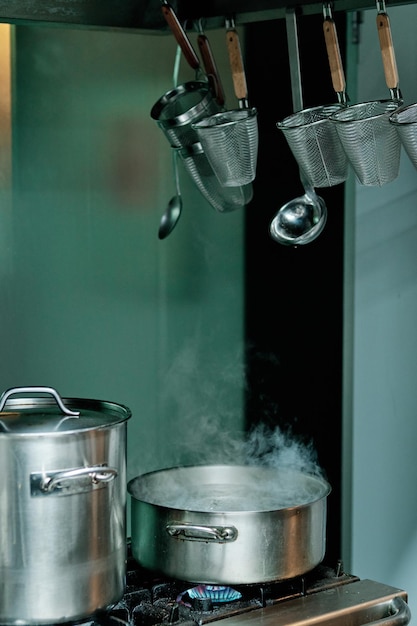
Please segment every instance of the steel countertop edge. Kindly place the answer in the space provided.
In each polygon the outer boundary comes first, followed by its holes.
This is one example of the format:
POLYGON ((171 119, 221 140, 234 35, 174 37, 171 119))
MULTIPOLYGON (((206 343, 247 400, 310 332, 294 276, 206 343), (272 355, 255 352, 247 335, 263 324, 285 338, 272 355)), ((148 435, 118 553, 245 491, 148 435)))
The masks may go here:
POLYGON ((403 590, 368 579, 364 579, 345 584, 298 598, 285 601, 260 609, 243 614, 223 619, 222 626, 253 626, 257 625, 266 626, 301 626, 325 624, 331 624, 331 626, 341 626, 347 623, 352 626, 369 623, 381 619, 381 615, 375 615, 381 605, 389 604, 393 599, 399 597, 407 603, 407 593, 403 590), (355 621, 355 613, 358 617, 358 621, 355 621))

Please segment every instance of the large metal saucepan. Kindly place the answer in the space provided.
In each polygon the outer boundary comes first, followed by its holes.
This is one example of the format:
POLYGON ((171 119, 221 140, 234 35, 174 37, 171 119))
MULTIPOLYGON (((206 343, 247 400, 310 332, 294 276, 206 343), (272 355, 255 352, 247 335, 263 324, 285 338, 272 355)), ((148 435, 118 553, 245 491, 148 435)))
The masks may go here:
POLYGON ((144 474, 129 481, 128 490, 132 498, 132 551, 135 558, 142 566, 182 580, 200 583, 237 584, 249 584, 291 578, 311 570, 323 560, 325 551, 326 508, 330 485, 321 478, 290 469, 276 469, 251 466, 208 465, 172 468, 144 474))
POLYGON ((81 620, 121 599, 124 591, 126 559, 126 421, 131 415, 129 409, 116 403, 82 399, 63 399, 51 387, 22 387, 6 391, 0 399, 0 624, 51 624, 81 620))

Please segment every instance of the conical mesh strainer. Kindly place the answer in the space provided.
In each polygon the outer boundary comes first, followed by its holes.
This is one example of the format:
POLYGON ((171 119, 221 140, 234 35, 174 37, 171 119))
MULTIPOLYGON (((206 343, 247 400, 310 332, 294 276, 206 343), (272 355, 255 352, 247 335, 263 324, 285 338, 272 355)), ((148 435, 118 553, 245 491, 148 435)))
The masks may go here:
POLYGON ((417 170, 417 102, 400 108, 392 114, 389 119, 390 123, 396 128, 402 144, 410 160, 417 170))
POLYGON ((182 85, 166 93, 152 108, 151 115, 157 122, 172 146, 177 149, 186 170, 198 188, 211 205, 219 212, 228 212, 245 206, 252 197, 252 189, 238 185, 234 187, 223 187, 216 176, 200 142, 196 131, 193 127, 192 121, 207 116, 207 111, 211 110, 213 114, 219 112, 219 105, 213 97, 208 84, 194 81, 182 85))
POLYGON ((349 163, 336 129, 330 120, 331 115, 345 107, 335 102, 335 104, 323 105, 297 112, 277 123, 277 127, 283 132, 294 156, 301 168, 315 187, 330 187, 342 183, 347 179, 349 163))
POLYGON ((200 143, 196 143, 191 146, 180 150, 179 153, 185 168, 202 194, 216 210, 223 213, 230 212, 243 207, 250 202, 253 196, 253 188, 252 184, 233 186, 222 186, 214 174, 210 163, 200 143))
POLYGON ((254 107, 250 109, 239 109, 218 113, 193 124, 208 159, 219 181, 224 186, 231 187, 251 183, 255 179, 256 173, 258 142, 257 111, 254 107))
POLYGON ((197 80, 198 75, 201 71, 198 58, 186 34, 178 20, 170 4, 164 0, 162 7, 163 13, 173 31, 179 45, 191 67, 197 71, 196 80, 177 86, 163 95, 154 105, 151 110, 151 116, 162 130, 172 147, 177 149, 186 170, 207 201, 219 212, 228 212, 245 206, 252 198, 252 187, 239 185, 230 192, 220 184, 204 152, 193 124, 203 118, 212 116, 224 110, 218 88, 215 92, 211 87, 213 82, 197 80))
POLYGON ((353 105, 344 110, 335 112, 331 117, 345 151, 360 183, 369 186, 381 186, 392 181, 397 178, 399 172, 401 148, 400 138, 394 125, 390 124, 390 115, 401 106, 402 101, 399 89, 399 80, 392 39, 389 18, 385 11, 385 4, 378 0, 377 27, 386 83, 391 95, 391 99, 366 102, 353 105))
POLYGON ((325 3, 323 7, 324 20, 323 29, 331 74, 332 83, 338 99, 337 103, 308 108, 295 112, 277 123, 277 128, 282 131, 292 152, 300 167, 304 172, 314 187, 329 187, 342 183, 347 179, 349 168, 348 160, 336 130, 330 119, 333 113, 345 107, 347 100, 345 78, 335 24, 331 14, 330 5, 325 3))
POLYGON ((192 127, 192 123, 200 119, 219 112, 221 108, 213 96, 208 83, 200 81, 190 81, 174 88, 163 95, 154 105, 151 110, 151 116, 157 123, 166 136, 172 147, 182 147, 191 145, 199 140, 196 132, 192 127))
POLYGON ((401 142, 394 126, 390 125, 389 119, 391 114, 398 109, 400 102, 389 99, 383 100, 366 102, 354 105, 334 114, 338 134, 351 164, 360 183, 369 186, 381 186, 394 180, 398 176, 399 170, 401 142))
POLYGON ((228 21, 226 37, 235 93, 238 99, 240 108, 226 111, 204 118, 193 124, 205 153, 221 185, 227 187, 234 187, 251 183, 255 179, 258 150, 258 134, 257 109, 248 105, 246 80, 238 33, 234 27, 233 21, 228 21))

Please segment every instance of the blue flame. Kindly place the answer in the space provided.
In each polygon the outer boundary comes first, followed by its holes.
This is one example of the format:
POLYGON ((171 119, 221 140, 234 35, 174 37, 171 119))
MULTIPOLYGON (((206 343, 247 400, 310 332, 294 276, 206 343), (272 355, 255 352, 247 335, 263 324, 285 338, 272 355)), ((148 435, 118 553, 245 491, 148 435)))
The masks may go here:
POLYGON ((199 584, 201 585, 188 589, 177 596, 177 603, 188 604, 183 600, 183 596, 187 595, 191 599, 209 599, 214 603, 219 603, 236 601, 242 597, 242 594, 238 591, 229 586, 207 585, 199 584))

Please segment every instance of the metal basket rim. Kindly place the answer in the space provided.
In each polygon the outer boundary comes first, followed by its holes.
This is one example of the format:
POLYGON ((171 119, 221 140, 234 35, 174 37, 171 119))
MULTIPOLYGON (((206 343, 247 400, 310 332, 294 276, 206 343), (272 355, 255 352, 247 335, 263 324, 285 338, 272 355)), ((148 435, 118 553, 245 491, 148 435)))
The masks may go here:
POLYGON ((347 110, 358 109, 363 108, 371 104, 391 104, 395 106, 395 110, 387 110, 383 112, 368 116, 368 117, 356 119, 339 119, 338 115, 341 111, 337 111, 330 116, 330 121, 335 123, 342 124, 363 123, 371 121, 379 118, 391 116, 401 105, 403 101, 402 100, 384 99, 379 100, 373 100, 359 103, 343 108, 347 110))
POLYGON ((179 153, 181 157, 186 158, 192 157, 196 155, 205 154, 201 143, 200 142, 196 142, 192 144, 190 144, 190 145, 178 148, 178 153, 179 153))
POLYGON ((417 124, 417 120, 411 121, 395 119, 395 116, 401 115, 401 113, 408 111, 412 109, 417 109, 417 103, 413 103, 408 105, 402 106, 391 114, 389 120, 393 125, 400 126, 409 126, 417 124))
POLYGON ((313 112, 326 109, 335 108, 336 110, 348 108, 345 105, 337 103, 329 103, 331 104, 318 105, 313 107, 305 108, 299 111, 293 113, 287 116, 280 121, 276 123, 277 128, 282 130, 287 129, 293 129, 317 125, 327 121, 331 116, 324 117, 313 121, 290 124, 287 123, 292 119, 301 114, 313 112))
POLYGON ((191 124, 191 127, 196 130, 203 129, 209 131, 213 129, 218 129, 219 126, 224 127, 230 126, 238 122, 246 122, 251 119, 257 117, 257 109, 254 107, 247 109, 234 109, 226 111, 220 111, 212 115, 207 116, 196 122, 191 124), (234 120, 233 119, 220 122, 220 124, 207 124, 208 120, 211 120, 215 118, 221 118, 225 116, 229 113, 236 113, 247 113, 246 117, 242 117, 242 119, 234 120))
POLYGON ((167 128, 185 125, 190 122, 194 113, 205 106, 209 102, 214 99, 208 83, 200 81, 188 81, 166 92, 153 106, 150 113, 151 117, 157 122, 159 126, 167 128), (163 110, 166 106, 171 105, 174 98, 188 93, 195 93, 199 91, 203 92, 203 98, 195 105, 180 115, 162 120, 160 118, 163 110))

